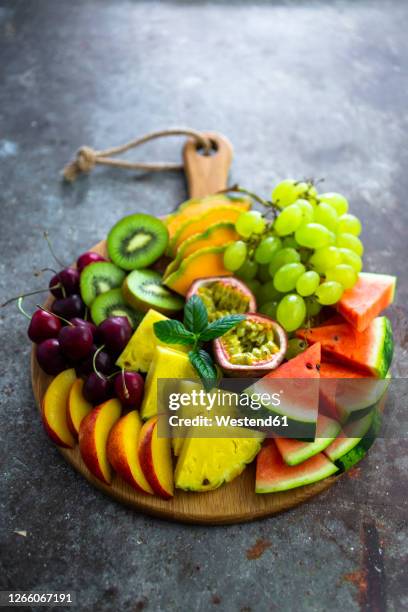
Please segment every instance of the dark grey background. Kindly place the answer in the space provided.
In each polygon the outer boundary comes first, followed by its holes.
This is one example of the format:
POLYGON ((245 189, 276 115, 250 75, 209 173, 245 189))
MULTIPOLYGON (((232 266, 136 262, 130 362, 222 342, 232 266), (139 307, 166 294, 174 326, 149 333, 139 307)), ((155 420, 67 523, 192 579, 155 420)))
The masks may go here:
MULTIPOLYGON (((102 169, 70 186, 63 185, 58 172, 79 145, 112 146, 150 130, 179 124, 224 132, 233 141, 236 156, 231 178, 267 196, 275 180, 288 176, 326 177, 325 189, 343 191, 364 223, 366 269, 399 274, 398 300, 391 311, 397 344, 394 373, 402 377, 408 372, 407 335, 406 231, 408 227, 407 122, 408 7, 406 1, 278 2, 147 2, 79 0, 0 1, 0 99, 1 299, 47 282, 32 273, 52 263, 41 233, 48 228, 58 253, 68 262, 102 237, 117 218, 136 210, 165 213, 186 197, 182 174, 147 175, 102 169)), ((62 458, 43 432, 31 393, 26 325, 13 306, 0 311, 1 337, 1 493, 0 498, 1 588, 75 590, 80 601, 77 610, 179 610, 184 611, 359 610, 400 610, 408 608, 406 566, 408 543, 406 532, 408 462, 403 441, 378 441, 359 470, 310 503, 281 516, 247 525, 214 528, 177 525, 143 516, 122 507, 90 487, 62 458), (259 539, 267 548, 256 560, 251 549, 259 539), (27 530, 27 537, 18 536, 14 530, 27 530)), ((141 159, 179 159, 181 140, 151 144, 134 155, 141 159)))

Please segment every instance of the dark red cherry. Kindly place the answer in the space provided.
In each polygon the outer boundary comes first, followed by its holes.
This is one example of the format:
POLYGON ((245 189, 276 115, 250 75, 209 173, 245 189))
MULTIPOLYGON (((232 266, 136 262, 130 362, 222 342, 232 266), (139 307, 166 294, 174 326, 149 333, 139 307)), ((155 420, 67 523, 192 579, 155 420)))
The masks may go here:
POLYGON ((36 353, 37 360, 41 368, 49 375, 56 375, 62 371, 67 367, 64 357, 62 353, 58 339, 53 338, 45 340, 38 345, 37 344, 36 353))
POLYGON ((92 349, 93 341, 93 337, 91 329, 86 326, 81 326, 67 325, 61 329, 58 337, 63 355, 68 359, 75 361, 79 361, 89 355, 92 349))
POLYGON ((28 335, 31 341, 37 344, 49 338, 56 338, 61 328, 61 321, 53 314, 40 309, 38 309, 33 313, 28 329, 28 335))
POLYGON ((90 251, 82 254, 78 257, 76 264, 79 272, 81 273, 83 269, 87 266, 92 263, 103 261, 108 261, 103 256, 95 252, 90 251))
POLYGON ((126 371, 117 374, 114 378, 114 387, 115 393, 121 402, 123 406, 138 409, 140 406, 143 398, 144 384, 144 378, 137 372, 126 371))
POLYGON ((51 308, 53 313, 59 316, 69 320, 76 317, 83 318, 85 311, 85 305, 79 295, 72 295, 65 298, 55 300, 51 308))
POLYGON ((128 319, 125 317, 117 316, 119 317, 110 317, 106 319, 99 325, 99 329, 103 343, 108 351, 114 355, 119 355, 123 350, 132 336, 133 331, 128 319))
MULTIPOLYGON (((100 373, 105 375, 109 375, 113 373, 115 365, 113 360, 109 354, 105 351, 101 350, 98 353, 95 359, 95 364, 96 370, 100 373)), ((79 376, 83 376, 88 375, 94 371, 93 364, 93 358, 96 351, 98 347, 94 344, 90 353, 86 358, 76 365, 76 371, 79 376)))
POLYGON ((84 326, 89 328, 94 338, 94 341, 97 334, 97 327, 93 322, 77 317, 73 317, 75 318, 70 319, 70 321, 73 325, 78 326, 84 326))
POLYGON ((58 298, 64 297, 62 288, 51 289, 54 285, 62 284, 65 290, 66 296, 79 293, 79 279, 80 275, 78 270, 74 268, 70 267, 64 269, 52 277, 49 284, 50 290, 53 295, 58 298))
POLYGON ((82 392, 85 399, 91 403, 96 405, 102 403, 111 397, 112 393, 111 392, 112 386, 110 380, 103 376, 102 377, 94 372, 92 372, 85 381, 82 392))

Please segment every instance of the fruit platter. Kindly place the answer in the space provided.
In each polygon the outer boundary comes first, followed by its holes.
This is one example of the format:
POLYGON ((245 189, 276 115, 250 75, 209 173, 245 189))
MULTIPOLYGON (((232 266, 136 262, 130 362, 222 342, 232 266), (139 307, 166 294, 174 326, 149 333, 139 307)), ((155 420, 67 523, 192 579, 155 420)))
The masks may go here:
POLYGON ((67 460, 93 484, 122 502, 148 513, 187 522, 228 523, 251 520, 284 511, 322 492, 365 457, 379 432, 391 367, 393 344, 391 323, 383 311, 395 300, 396 277, 364 270, 360 220, 350 212, 346 197, 334 192, 320 193, 313 180, 287 180, 275 185, 268 200, 236 185, 208 196, 191 198, 161 219, 139 211, 120 219, 107 232, 107 238, 79 256, 75 264, 54 273, 49 282, 49 298, 30 315, 19 296, 18 307, 29 320, 28 335, 33 344, 31 370, 34 394, 40 408, 44 429, 67 460), (313 431, 313 437, 270 435, 259 429, 240 429, 239 435, 227 426, 215 437, 196 436, 192 425, 183 437, 159 434, 159 418, 164 409, 158 381, 169 378, 181 386, 195 380, 210 391, 224 379, 252 379, 251 392, 262 390, 275 381, 287 381, 294 389, 298 380, 319 384, 317 395, 310 394, 304 404, 293 395, 281 410, 273 409, 272 414, 313 431), (340 393, 339 382, 349 381, 340 393), (367 383, 362 393, 361 380, 367 383))

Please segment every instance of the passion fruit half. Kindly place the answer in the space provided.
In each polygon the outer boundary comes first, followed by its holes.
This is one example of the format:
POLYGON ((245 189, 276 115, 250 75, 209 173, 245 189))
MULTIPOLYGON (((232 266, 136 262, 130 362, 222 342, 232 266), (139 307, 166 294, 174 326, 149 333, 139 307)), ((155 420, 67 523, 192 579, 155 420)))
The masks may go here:
POLYGON ((230 331, 214 341, 214 354, 219 365, 227 376, 258 378, 278 367, 283 360, 287 349, 287 335, 283 328, 275 321, 269 317, 258 313, 247 313, 246 318, 230 331))
POLYGON ((210 277, 196 280, 191 286, 186 297, 187 300, 194 295, 198 295, 203 301, 208 313, 209 322, 211 322, 221 317, 232 314, 242 314, 256 310, 256 301, 254 295, 246 285, 241 281, 235 278, 229 277, 210 277))

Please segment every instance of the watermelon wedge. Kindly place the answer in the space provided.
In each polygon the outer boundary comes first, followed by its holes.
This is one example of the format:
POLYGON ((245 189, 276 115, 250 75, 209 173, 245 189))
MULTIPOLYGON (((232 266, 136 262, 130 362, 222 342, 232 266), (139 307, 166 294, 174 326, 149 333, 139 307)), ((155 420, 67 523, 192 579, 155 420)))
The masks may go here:
POLYGON ((309 344, 320 343, 323 355, 357 369, 361 369, 378 378, 384 378, 390 368, 393 352, 393 340, 391 324, 387 317, 378 317, 362 332, 357 331, 352 325, 346 323, 334 325, 330 325, 308 329, 301 329, 296 332, 297 336, 306 340, 309 344))
POLYGON ((335 463, 339 468, 343 472, 348 470, 354 466, 365 457, 368 451, 374 443, 377 437, 381 427, 381 413, 378 409, 374 414, 372 423, 368 432, 363 437, 356 446, 338 459, 337 459, 335 463))
POLYGON ((266 442, 257 457, 256 474, 256 493, 271 493, 280 491, 284 491, 305 485, 312 484, 336 473, 340 469, 333 463, 322 453, 316 455, 296 466, 288 466, 283 460, 274 441, 269 438, 266 442))
POLYGON ((282 365, 254 383, 246 392, 251 397, 257 396, 257 401, 261 402, 263 407, 262 416, 271 414, 281 416, 286 416, 288 420, 287 433, 284 437, 314 439, 318 414, 319 398, 319 390, 320 346, 317 342, 305 351, 282 365), (262 398, 271 398, 274 394, 279 394, 279 405, 273 405, 262 398))
POLYGON ((337 436, 341 428, 338 422, 319 413, 317 424, 315 441, 311 442, 298 441, 294 439, 280 438, 275 439, 276 445, 284 461, 287 465, 294 466, 301 463, 324 450, 337 436))
POLYGON ((371 412, 358 420, 346 425, 336 439, 324 450, 324 454, 332 461, 334 462, 354 448, 368 432, 371 426, 373 419, 373 412, 371 412))
POLYGON ((395 295, 396 283, 396 277, 389 275, 369 273, 360 273, 358 280, 354 287, 345 292, 337 305, 338 312, 351 324, 359 331, 364 331, 380 313, 392 303, 395 295))

